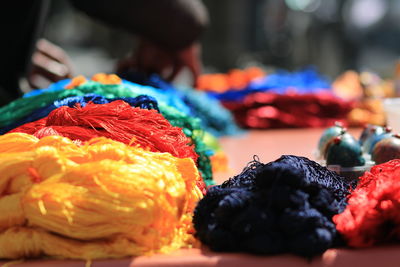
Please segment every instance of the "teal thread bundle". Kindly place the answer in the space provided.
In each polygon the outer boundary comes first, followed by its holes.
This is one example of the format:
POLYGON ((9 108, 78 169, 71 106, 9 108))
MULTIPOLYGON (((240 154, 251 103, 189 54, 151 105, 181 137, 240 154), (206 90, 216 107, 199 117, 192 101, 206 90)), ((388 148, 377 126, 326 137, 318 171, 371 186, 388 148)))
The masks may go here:
POLYGON ((190 88, 177 87, 164 80, 157 74, 145 75, 141 73, 133 72, 128 72, 123 74, 123 83, 129 83, 126 80, 134 82, 143 85, 151 86, 158 90, 157 92, 166 94, 182 99, 185 104, 190 108, 190 115, 200 118, 202 128, 206 131, 216 136, 232 135, 239 134, 241 131, 236 124, 232 115, 227 109, 222 106, 218 100, 210 96, 206 93, 190 88))
MULTIPOLYGON (((41 94, 37 94, 29 97, 20 98, 1 108, 0 109, 0 127, 5 126, 15 121, 28 115, 36 109, 44 107, 53 103, 54 101, 73 96, 82 96, 91 93, 101 95, 108 98, 135 97, 142 94, 148 95, 146 91, 141 92, 140 89, 146 89, 146 87, 137 85, 137 89, 133 86, 128 86, 121 84, 104 84, 90 81, 73 89, 51 90, 47 91, 43 90, 41 94)), ((156 97, 155 97, 160 104, 168 105, 168 103, 162 102, 156 97)))

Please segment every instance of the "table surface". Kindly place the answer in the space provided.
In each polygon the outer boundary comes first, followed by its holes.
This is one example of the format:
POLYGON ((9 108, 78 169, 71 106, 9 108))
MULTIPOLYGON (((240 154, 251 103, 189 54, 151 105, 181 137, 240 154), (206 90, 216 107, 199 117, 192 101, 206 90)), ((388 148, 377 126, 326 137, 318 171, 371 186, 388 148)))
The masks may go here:
MULTIPOLYGON (((190 267, 207 266, 221 266, 238 267, 249 266, 253 267, 264 266, 278 266, 297 267, 306 266, 319 267, 338 266, 344 267, 365 266, 396 266, 400 265, 400 246, 383 246, 374 248, 353 250, 349 249, 330 249, 321 256, 309 260, 291 255, 283 255, 263 257, 235 253, 218 253, 210 252, 207 248, 197 249, 182 249, 167 255, 156 255, 114 260, 100 260, 91 262, 91 266, 95 267, 106 266, 135 266, 150 267, 163 266, 167 267, 174 266, 186 266, 190 267)), ((238 173, 252 160, 254 155, 258 156, 261 162, 267 162, 272 161, 285 154, 309 157, 313 160, 313 154, 323 129, 286 129, 280 130, 250 131, 241 136, 221 138, 221 144, 228 156, 231 170, 227 173, 218 173, 216 179, 218 184, 233 175, 238 173)), ((12 262, 12 266, 46 267, 53 266, 85 266, 86 262, 80 261, 35 260, 20 262, 12 262)), ((358 137, 359 129, 349 131, 358 137)), ((0 261, 0 266, 5 263, 0 261)))
POLYGON ((220 142, 229 159, 229 165, 231 169, 228 174, 226 173, 218 173, 215 178, 218 184, 219 183, 229 178, 229 175, 238 174, 249 162, 253 160, 253 156, 258 156, 259 160, 265 163, 276 160, 282 155, 289 155, 304 156, 313 159, 313 154, 317 146, 319 138, 323 130, 324 129, 285 129, 283 130, 255 130, 249 131, 245 134, 235 137, 224 137, 220 139, 220 142))

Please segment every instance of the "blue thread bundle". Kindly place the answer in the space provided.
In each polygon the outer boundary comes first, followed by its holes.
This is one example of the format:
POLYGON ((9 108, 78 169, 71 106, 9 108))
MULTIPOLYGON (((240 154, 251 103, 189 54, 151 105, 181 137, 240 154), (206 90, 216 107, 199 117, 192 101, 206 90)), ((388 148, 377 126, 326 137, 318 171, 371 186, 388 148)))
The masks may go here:
POLYGON ((136 83, 161 89, 163 93, 171 95, 183 100, 183 101, 190 109, 190 113, 194 116, 200 118, 202 127, 205 131, 209 132, 215 136, 234 135, 241 132, 240 128, 236 124, 232 115, 228 110, 221 105, 219 101, 204 92, 194 90, 191 88, 179 88, 175 87, 161 78, 158 74, 145 75, 137 72, 128 72, 122 74, 121 77, 136 83))
POLYGON ((253 81, 243 90, 231 90, 221 93, 210 92, 209 95, 222 101, 241 101, 249 94, 260 92, 271 92, 279 94, 284 94, 290 91, 296 91, 298 94, 315 93, 322 91, 331 91, 331 84, 326 78, 322 76, 312 67, 309 67, 296 72, 290 72, 282 70, 268 75, 264 78, 253 81))
POLYGON ((193 113, 201 120, 202 128, 209 132, 215 136, 236 135, 241 133, 242 131, 237 125, 233 117, 232 113, 222 106, 219 101, 209 96, 205 92, 198 91, 191 89, 181 91, 184 95, 183 99, 186 104, 193 109, 193 113))
POLYGON ((99 95, 93 94, 87 94, 83 96, 76 96, 68 97, 64 99, 54 101, 53 104, 47 106, 42 108, 37 109, 27 116, 15 122, 0 129, 0 134, 4 134, 13 129, 23 124, 38 120, 47 116, 52 111, 62 106, 66 106, 73 107, 79 105, 83 107, 90 102, 96 104, 105 104, 114 101, 118 100, 122 100, 127 103, 134 107, 139 107, 143 109, 156 109, 159 113, 158 105, 157 101, 152 97, 145 95, 140 95, 136 97, 125 97, 109 99, 99 95))
MULTIPOLYGON (((121 84, 115 84, 105 85, 98 82, 88 80, 88 81, 81 85, 74 88, 77 89, 84 88, 88 91, 94 92, 100 87, 106 87, 115 88, 115 94, 122 93, 130 91, 132 95, 147 95, 152 97, 156 99, 158 103, 161 103, 173 107, 182 112, 188 115, 192 116, 190 108, 186 105, 182 99, 176 94, 161 92, 155 88, 150 86, 142 85, 124 80, 123 79, 121 84)), ((47 88, 34 90, 23 95, 24 98, 37 96, 44 93, 48 93, 60 91, 65 90, 65 86, 67 86, 71 81, 71 79, 67 79, 58 82, 51 85, 47 88)))
POLYGON ((205 244, 215 251, 247 252, 257 254, 275 254, 288 252, 307 257, 320 254, 334 245, 338 239, 338 235, 332 220, 332 216, 344 210, 346 203, 346 196, 351 185, 346 182, 338 175, 315 162, 303 157, 291 156, 286 155, 271 163, 265 164, 255 160, 238 175, 226 181, 222 185, 211 187, 206 195, 198 204, 195 210, 193 221, 197 232, 196 236, 205 244))

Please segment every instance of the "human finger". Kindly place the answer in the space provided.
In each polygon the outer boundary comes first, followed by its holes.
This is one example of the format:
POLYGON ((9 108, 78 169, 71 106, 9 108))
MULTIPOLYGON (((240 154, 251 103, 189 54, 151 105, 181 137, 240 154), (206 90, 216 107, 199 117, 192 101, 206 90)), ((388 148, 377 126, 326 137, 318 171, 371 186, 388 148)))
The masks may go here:
POLYGON ((53 82, 59 81, 59 80, 71 77, 71 75, 68 67, 61 63, 52 59, 45 55, 39 52, 34 53, 34 54, 32 58, 32 68, 31 72, 35 73, 37 75, 41 75, 53 82))

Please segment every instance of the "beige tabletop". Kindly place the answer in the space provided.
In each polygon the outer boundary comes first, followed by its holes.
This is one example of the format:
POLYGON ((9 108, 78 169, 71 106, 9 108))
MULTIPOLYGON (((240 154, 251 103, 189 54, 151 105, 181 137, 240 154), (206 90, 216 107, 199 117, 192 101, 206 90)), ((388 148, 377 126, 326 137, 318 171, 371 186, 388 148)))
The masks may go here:
MULTIPOLYGON (((240 136, 234 137, 224 137, 219 140, 225 152, 228 156, 229 161, 229 165, 231 169, 230 174, 238 174, 247 164, 247 163, 253 160, 253 156, 257 155, 260 161, 266 163, 277 159, 282 155, 289 155, 304 156, 313 159, 313 154, 317 145, 320 136, 323 130, 321 129, 296 129, 286 130, 252 130, 240 136)), ((229 177, 224 174, 217 173, 216 178, 217 182, 221 182, 229 177)))

